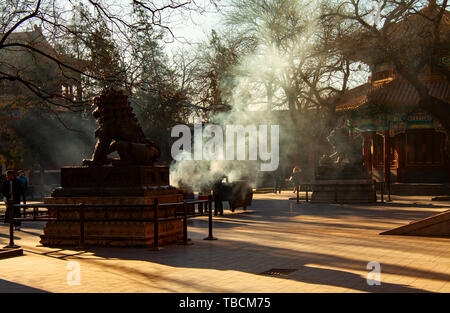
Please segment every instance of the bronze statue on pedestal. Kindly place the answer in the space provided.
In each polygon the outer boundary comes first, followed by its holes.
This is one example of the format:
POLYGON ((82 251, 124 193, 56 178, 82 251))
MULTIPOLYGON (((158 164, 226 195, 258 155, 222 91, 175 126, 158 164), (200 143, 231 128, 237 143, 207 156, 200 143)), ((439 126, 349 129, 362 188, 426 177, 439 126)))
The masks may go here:
POLYGON ((98 120, 99 127, 95 132, 96 139, 98 138, 92 158, 83 160, 83 166, 93 167, 94 166, 102 166, 110 164, 114 166, 145 165, 152 165, 159 159, 160 153, 159 147, 153 142, 146 138, 125 95, 121 91, 110 88, 103 91, 100 96, 94 98, 93 103, 96 108, 92 113, 94 118, 98 120), (108 155, 116 151, 120 157, 116 159, 108 158, 108 155))

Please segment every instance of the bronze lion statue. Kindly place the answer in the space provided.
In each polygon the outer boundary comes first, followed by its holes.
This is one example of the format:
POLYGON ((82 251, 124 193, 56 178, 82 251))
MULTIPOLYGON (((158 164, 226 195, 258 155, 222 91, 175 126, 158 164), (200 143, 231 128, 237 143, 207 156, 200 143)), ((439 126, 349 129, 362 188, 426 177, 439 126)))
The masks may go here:
POLYGON ((156 144, 146 138, 129 102, 127 96, 122 91, 111 88, 103 90, 100 96, 93 98, 93 106, 96 107, 92 114, 94 118, 98 120, 99 128, 94 132, 97 140, 94 152, 91 159, 83 159, 83 166, 102 166, 110 164, 114 166, 147 165, 152 165, 159 160, 160 154, 160 149, 156 144), (120 158, 112 159, 107 156, 113 152, 117 152, 120 158))

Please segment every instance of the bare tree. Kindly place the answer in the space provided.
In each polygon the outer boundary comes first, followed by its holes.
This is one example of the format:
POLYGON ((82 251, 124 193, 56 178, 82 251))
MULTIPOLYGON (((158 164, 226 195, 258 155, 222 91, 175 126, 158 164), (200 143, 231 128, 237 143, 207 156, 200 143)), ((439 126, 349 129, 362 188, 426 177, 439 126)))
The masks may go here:
POLYGON ((334 40, 346 31, 346 26, 320 19, 322 6, 316 3, 287 0, 247 0, 245 1, 232 1, 232 9, 228 14, 228 22, 235 30, 239 30, 242 36, 253 43, 255 48, 246 58, 242 58, 238 70, 241 76, 246 77, 246 82, 250 81, 251 86, 243 84, 243 90, 258 90, 252 103, 261 104, 269 111, 281 109, 289 110, 289 116, 293 123, 292 138, 295 143, 292 149, 305 157, 308 150, 320 153, 326 144, 325 139, 336 124, 335 108, 343 94, 351 84, 354 74, 359 71, 358 65, 354 64, 336 47, 334 40))
MULTIPOLYGON (((63 146, 68 147, 74 151, 85 150, 92 135, 90 121, 81 118, 81 114, 65 114, 72 111, 90 113, 90 98, 105 86, 116 85, 126 89, 132 96, 133 103, 144 106, 142 111, 149 112, 155 107, 160 112, 168 113, 168 118, 177 118, 183 114, 187 105, 184 94, 179 92, 164 58, 162 46, 169 41, 182 40, 170 26, 174 19, 188 18, 192 12, 203 12, 203 8, 192 0, 131 1, 126 3, 109 0, 7 0, 0 2, 0 99, 2 126, 8 125, 7 129, 2 129, 0 136, 7 135, 8 141, 2 137, 2 161, 31 166, 30 162, 21 161, 24 155, 30 155, 44 167, 52 160, 47 152, 63 146), (60 146, 55 146, 56 137, 48 141, 49 136, 57 137, 59 123, 66 129, 77 131, 64 136, 60 146), (38 131, 30 131, 29 120, 43 122, 38 131), (23 113, 20 121, 13 122, 11 117, 19 111, 23 113), (77 137, 69 145, 64 139, 77 137), (46 149, 40 149, 42 141, 53 144, 44 145, 46 149), (53 134, 48 128, 54 128, 53 134), (13 149, 20 150, 12 154, 13 149), (27 144, 18 145, 19 141, 27 144)), ((151 125, 165 125, 159 121, 167 115, 145 114, 148 119, 156 119, 145 123, 151 125)), ((52 164, 66 164, 70 158, 61 157, 52 164)))
MULTIPOLYGON (((83 83, 102 82, 127 84, 130 89, 134 88, 133 79, 127 81, 128 74, 132 75, 138 65, 131 56, 136 54, 135 40, 136 34, 150 30, 164 32, 169 41, 177 39, 170 26, 169 20, 176 13, 203 9, 191 0, 165 0, 156 2, 147 0, 135 1, 126 5, 119 5, 107 0, 87 0, 79 3, 71 0, 64 1, 48 0, 5 0, 0 5, 0 82, 12 87, 20 85, 22 91, 30 93, 34 98, 38 98, 50 108, 60 107, 70 110, 78 110, 83 108, 85 101, 71 90, 83 83), (103 49, 110 53, 114 50, 119 54, 114 59, 123 65, 116 66, 116 73, 98 73, 98 59, 103 57, 99 53, 99 45, 114 45, 103 49), (61 82, 50 83, 45 79, 36 79, 32 76, 40 76, 40 70, 32 72, 31 60, 36 65, 44 66, 58 72, 51 74, 68 86, 68 90, 61 92, 61 82), (77 24, 85 24, 85 29, 76 26, 77 24), (92 48, 97 39, 97 50, 92 48), (85 49, 92 51, 90 56, 85 49)), ((106 58, 103 63, 109 63, 106 58)))
POLYGON ((421 75, 427 72, 436 75, 440 75, 448 80, 450 76, 448 62, 444 62, 450 53, 450 30, 449 23, 450 17, 447 0, 437 1, 403 0, 381 0, 370 3, 358 0, 351 0, 347 1, 330 1, 322 18, 326 20, 347 25, 350 31, 336 38, 336 46, 353 61, 362 61, 371 65, 388 64, 414 87, 420 98, 418 106, 426 112, 431 113, 441 122, 448 133, 450 129, 450 107, 448 100, 431 95, 426 83, 421 79, 421 75))
POLYGON ((244 55, 249 48, 246 41, 239 37, 235 37, 230 33, 223 35, 213 30, 207 40, 199 45, 195 50, 188 52, 184 51, 177 55, 176 61, 179 66, 176 66, 180 71, 179 75, 182 86, 190 96, 192 105, 197 115, 209 119, 218 113, 231 110, 230 100, 234 85, 235 79, 234 67, 238 64, 240 57, 244 55))

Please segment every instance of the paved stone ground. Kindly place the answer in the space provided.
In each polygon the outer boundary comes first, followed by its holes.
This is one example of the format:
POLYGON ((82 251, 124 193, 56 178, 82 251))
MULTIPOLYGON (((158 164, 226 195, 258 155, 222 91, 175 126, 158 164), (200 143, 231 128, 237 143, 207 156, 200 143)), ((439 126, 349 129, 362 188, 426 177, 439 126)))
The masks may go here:
MULTIPOLYGON (((450 292, 450 238, 432 238, 397 236, 380 236, 380 232, 450 209, 450 202, 432 202, 426 197, 398 197, 391 203, 372 205, 353 205, 296 203, 287 199, 294 194, 286 191, 280 195, 268 194, 257 194, 250 210, 244 214, 240 209, 235 214, 227 210, 225 216, 215 219, 214 236, 219 237, 217 241, 202 241, 207 234, 207 219, 202 217, 191 221, 189 225, 189 234, 194 244, 190 246, 171 245, 158 252, 140 248, 93 248, 85 251, 53 249, 39 246, 39 236, 42 232, 43 223, 25 223, 21 231, 16 233, 16 242, 24 248, 24 256, 0 260, 0 292, 226 292, 445 292, 450 292), (369 272, 366 267, 371 260, 381 264, 381 285, 368 286, 366 278, 369 272), (272 277, 259 274, 273 268, 295 270, 288 275, 272 277), (74 269, 77 263, 80 267, 80 285, 72 284, 74 269)), ((8 226, 0 224, 0 245, 8 244, 8 226)))

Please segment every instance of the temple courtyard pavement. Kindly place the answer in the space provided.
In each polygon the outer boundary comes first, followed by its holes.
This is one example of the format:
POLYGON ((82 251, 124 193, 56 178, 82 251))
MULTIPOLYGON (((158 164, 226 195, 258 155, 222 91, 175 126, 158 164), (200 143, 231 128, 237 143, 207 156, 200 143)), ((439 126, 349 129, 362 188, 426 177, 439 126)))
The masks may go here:
MULTIPOLYGON (((142 248, 111 248, 61 249, 39 246, 39 237, 44 226, 44 222, 24 223, 22 230, 16 233, 16 243, 24 249, 24 255, 0 260, 0 292, 160 292, 165 293, 194 292, 252 293, 267 292, 317 292, 321 293, 352 292, 450 292, 450 238, 435 238, 379 235, 379 233, 437 213, 450 209, 450 202, 433 202, 430 197, 393 197, 394 202, 371 204, 314 204, 289 200, 294 194, 285 190, 282 194, 255 194, 252 206, 245 212, 240 209, 233 213, 226 209, 224 217, 214 217, 214 234, 218 241, 201 240, 208 234, 207 216, 189 220, 188 233, 194 245, 170 245, 159 251, 142 248), (381 272, 376 275, 377 263, 381 272)), ((9 243, 8 224, 0 224, 0 243, 2 247, 9 243)))

